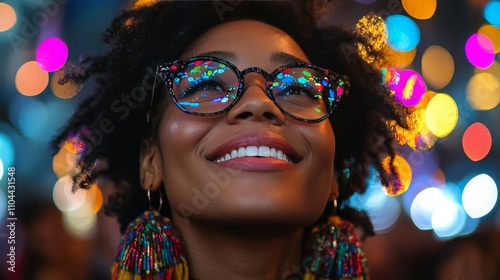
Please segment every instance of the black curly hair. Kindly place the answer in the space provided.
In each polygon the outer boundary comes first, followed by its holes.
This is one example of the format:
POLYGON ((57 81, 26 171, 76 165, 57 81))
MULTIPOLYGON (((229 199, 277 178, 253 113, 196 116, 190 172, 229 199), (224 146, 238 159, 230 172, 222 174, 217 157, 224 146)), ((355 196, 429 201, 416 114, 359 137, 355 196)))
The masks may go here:
MULTIPOLYGON (((406 109, 390 96, 389 90, 383 85, 380 71, 364 60, 358 53, 359 44, 372 51, 371 56, 379 60, 384 58, 383 54, 371 49, 367 40, 359 34, 337 27, 318 27, 316 17, 325 1, 306 1, 153 1, 127 9, 114 19, 103 37, 104 42, 110 45, 111 51, 104 55, 87 57, 79 65, 68 72, 63 82, 83 83, 91 78, 96 78, 97 89, 81 103, 75 113, 52 143, 57 150, 67 141, 76 137, 85 147, 78 159, 73 178, 76 186, 84 188, 101 176, 108 176, 116 185, 117 193, 110 198, 106 206, 107 213, 117 215, 122 232, 128 223, 148 207, 147 197, 139 183, 139 157, 142 140, 148 137, 156 138, 156 124, 154 120, 161 112, 161 106, 152 106, 153 126, 147 126, 146 117, 150 104, 162 104, 159 94, 152 102, 151 89, 163 86, 155 83, 155 70, 158 63, 176 60, 194 40, 209 29, 224 22, 241 19, 254 19, 280 28, 297 41, 313 64, 330 69, 348 76, 351 84, 348 95, 342 97, 340 104, 330 118, 336 137, 335 170, 340 175, 347 169, 351 171, 348 180, 339 180, 338 215, 365 229, 368 235, 373 234, 373 227, 365 214, 348 207, 345 202, 355 193, 363 193, 367 187, 366 183, 371 167, 375 168, 383 184, 389 185, 395 170, 391 163, 391 172, 384 170, 382 163, 385 156, 394 158, 396 142, 388 122, 394 122, 406 128, 406 109)), ((325 214, 329 212, 332 206, 328 204, 325 214)), ((166 209, 164 215, 170 215, 166 209)))

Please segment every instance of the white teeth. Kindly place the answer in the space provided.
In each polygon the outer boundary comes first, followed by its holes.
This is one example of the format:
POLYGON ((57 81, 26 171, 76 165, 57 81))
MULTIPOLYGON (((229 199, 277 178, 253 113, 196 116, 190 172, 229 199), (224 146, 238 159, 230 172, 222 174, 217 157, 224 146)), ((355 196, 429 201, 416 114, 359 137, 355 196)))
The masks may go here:
POLYGON ((275 148, 271 148, 270 151, 270 157, 276 157, 277 155, 276 149, 275 148))
POLYGON ((270 148, 266 146, 260 146, 258 149, 258 156, 265 157, 269 157, 270 155, 270 148))
POLYGON ((258 150, 257 146, 250 146, 246 147, 246 156, 258 156, 258 150))
POLYGON ((234 149, 236 150, 232 150, 231 153, 231 158, 239 157, 238 156, 238 150, 234 149))
POLYGON ((283 159, 283 152, 281 150, 277 150, 277 154, 276 157, 280 159, 283 159))
POLYGON ((224 155, 217 159, 215 162, 222 162, 233 158, 242 157, 272 157, 276 158, 292 163, 288 156, 280 150, 274 148, 270 148, 267 146, 248 146, 246 147, 241 147, 237 149, 232 150, 231 152, 224 155))
POLYGON ((242 147, 238 149, 238 157, 242 157, 246 156, 246 149, 243 147, 242 147))

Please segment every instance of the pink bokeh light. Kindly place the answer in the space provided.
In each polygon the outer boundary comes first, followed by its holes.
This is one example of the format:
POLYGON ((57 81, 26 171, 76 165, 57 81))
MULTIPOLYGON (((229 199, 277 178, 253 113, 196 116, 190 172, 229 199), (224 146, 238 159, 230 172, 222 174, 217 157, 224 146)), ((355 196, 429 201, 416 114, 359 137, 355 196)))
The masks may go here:
POLYGON ((42 70, 49 72, 53 72, 61 68, 65 63, 68 57, 68 47, 63 41, 56 37, 52 37, 47 39, 40 44, 37 49, 36 54, 36 60, 42 70))
POLYGON ((417 105, 422 99, 426 91, 426 85, 423 78, 420 74, 413 70, 408 69, 406 70, 398 70, 396 75, 398 79, 394 79, 394 82, 390 83, 390 87, 394 92, 394 97, 400 102, 404 105, 409 107, 417 105))
POLYGON ((469 37, 466 43, 465 50, 466 56, 470 63, 474 66, 478 68, 485 69, 492 65, 494 61, 495 57, 495 48, 493 42, 485 34, 475 33, 469 37))

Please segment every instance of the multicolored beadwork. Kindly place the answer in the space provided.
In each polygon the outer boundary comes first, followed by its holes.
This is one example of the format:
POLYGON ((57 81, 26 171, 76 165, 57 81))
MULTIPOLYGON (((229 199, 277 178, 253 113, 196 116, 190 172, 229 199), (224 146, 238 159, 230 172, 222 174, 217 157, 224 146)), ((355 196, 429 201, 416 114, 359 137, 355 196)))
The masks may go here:
POLYGON ((168 218, 161 216, 156 210, 150 210, 145 212, 129 224, 126 231, 122 237, 112 269, 112 280, 188 280, 188 268, 186 258, 182 248, 180 238, 176 235, 168 218))
POLYGON ((361 248, 360 243, 355 234, 354 227, 350 222, 343 220, 336 216, 332 216, 327 223, 321 226, 314 227, 312 231, 312 244, 310 244, 309 261, 304 280, 321 280, 325 279, 338 280, 369 280, 368 267, 366 258, 361 248))

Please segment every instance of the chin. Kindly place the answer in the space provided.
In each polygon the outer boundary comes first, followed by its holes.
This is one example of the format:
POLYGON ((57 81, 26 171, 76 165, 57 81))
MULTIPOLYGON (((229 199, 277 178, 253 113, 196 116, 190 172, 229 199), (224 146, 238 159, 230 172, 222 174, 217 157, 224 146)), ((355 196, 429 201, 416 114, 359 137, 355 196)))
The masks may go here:
POLYGON ((225 227, 233 227, 237 229, 254 231, 256 229, 272 232, 283 231, 287 231, 310 226, 319 219, 325 208, 313 207, 306 208, 304 207, 294 207, 295 204, 280 205, 276 203, 273 205, 247 205, 232 205, 229 207, 221 207, 217 209, 208 209, 195 218, 196 222, 208 223, 225 227))

